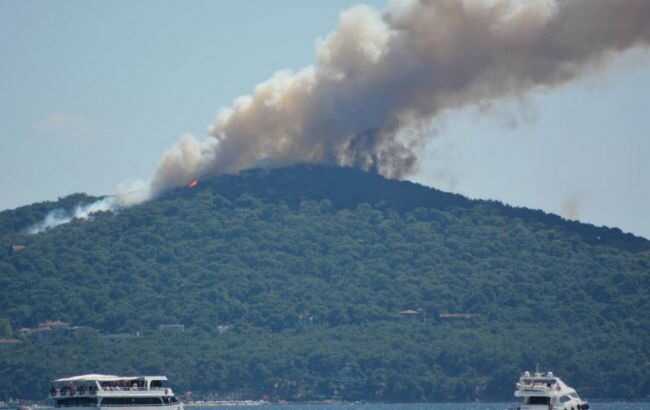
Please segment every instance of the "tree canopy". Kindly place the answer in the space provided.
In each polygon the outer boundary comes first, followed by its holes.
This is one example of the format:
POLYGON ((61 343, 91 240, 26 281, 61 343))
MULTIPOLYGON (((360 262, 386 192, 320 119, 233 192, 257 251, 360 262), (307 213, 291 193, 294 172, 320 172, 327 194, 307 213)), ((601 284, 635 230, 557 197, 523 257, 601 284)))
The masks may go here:
POLYGON ((0 345, 0 397, 44 397, 51 378, 86 372, 167 374, 178 389, 210 394, 296 400, 336 398, 352 400, 426 401, 510 398, 518 372, 538 364, 561 375, 588 397, 638 398, 650 395, 650 298, 650 242, 620 230, 583 224, 539 211, 515 208, 493 201, 477 201, 408 182, 390 180, 355 169, 305 165, 274 169, 262 169, 203 179, 194 189, 182 188, 139 206, 96 214, 89 220, 76 220, 33 236, 25 230, 55 208, 67 209, 98 199, 80 194, 0 213, 0 317, 8 319, 15 335, 48 320, 63 321, 82 328, 37 337, 24 331, 21 344, 0 345), (164 331, 159 325, 182 324, 186 331, 164 331))

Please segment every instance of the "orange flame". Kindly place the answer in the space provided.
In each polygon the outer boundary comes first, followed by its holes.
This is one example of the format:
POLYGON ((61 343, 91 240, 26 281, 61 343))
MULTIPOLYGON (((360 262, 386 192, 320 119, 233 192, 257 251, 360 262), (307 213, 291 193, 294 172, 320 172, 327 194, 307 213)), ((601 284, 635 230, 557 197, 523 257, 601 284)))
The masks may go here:
POLYGON ((198 180, 196 179, 192 179, 187 185, 188 188, 195 188, 198 184, 198 180))

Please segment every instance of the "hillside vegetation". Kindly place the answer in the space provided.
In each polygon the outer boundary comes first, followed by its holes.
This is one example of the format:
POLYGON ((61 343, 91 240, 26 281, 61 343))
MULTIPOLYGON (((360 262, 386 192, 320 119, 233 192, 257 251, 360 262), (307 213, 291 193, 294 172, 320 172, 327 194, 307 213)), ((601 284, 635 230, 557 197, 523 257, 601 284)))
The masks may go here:
POLYGON ((475 201, 411 183, 390 180, 354 169, 313 166, 298 166, 269 170, 255 170, 201 180, 195 189, 183 188, 139 206, 95 215, 90 221, 77 220, 36 235, 25 235, 25 230, 58 206, 66 209, 97 198, 80 195, 0 213, 0 318, 8 318, 11 333, 22 342, 0 344, 0 399, 11 397, 44 398, 50 378, 86 372, 166 374, 180 391, 235 397, 304 400, 329 399, 399 401, 510 399, 518 371, 538 365, 558 373, 588 397, 641 398, 650 396, 650 241, 617 230, 568 221, 557 216, 487 201, 475 201), (90 328, 40 337, 19 334, 18 328, 32 328, 49 319, 90 328), (164 324, 183 324, 185 331, 158 330, 164 324))

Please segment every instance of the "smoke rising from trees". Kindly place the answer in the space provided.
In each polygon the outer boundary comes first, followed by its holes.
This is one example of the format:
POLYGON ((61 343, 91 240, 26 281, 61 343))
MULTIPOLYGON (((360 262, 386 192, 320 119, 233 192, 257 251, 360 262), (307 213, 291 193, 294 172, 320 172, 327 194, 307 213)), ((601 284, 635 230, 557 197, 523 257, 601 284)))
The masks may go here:
MULTIPOLYGON (((236 172, 257 165, 287 165, 295 163, 325 163, 356 167, 394 178, 402 178, 414 172, 437 115, 444 111, 470 105, 486 106, 502 98, 521 97, 532 90, 560 86, 605 63, 622 51, 635 47, 647 47, 650 42, 650 0, 405 0, 391 2, 383 12, 368 6, 356 6, 341 13, 338 28, 317 43, 314 65, 295 71, 280 71, 219 112, 205 139, 186 134, 163 155, 150 181, 143 187, 117 194, 109 210, 141 202, 202 176, 236 172)), ((49 222, 69 221, 70 215, 60 215, 49 222)), ((89 213, 81 212, 78 217, 87 217, 89 213)), ((53 225, 44 221, 44 229, 53 225)))
POLYGON ((357 6, 342 12, 337 29, 317 44, 315 64, 297 71, 280 71, 256 87, 251 94, 237 98, 231 106, 220 111, 205 140, 187 134, 163 156, 151 182, 150 195, 185 184, 194 177, 239 171, 260 163, 283 165, 299 162, 330 163, 375 171, 389 177, 401 178, 414 172, 428 135, 427 130, 441 111, 473 104, 488 104, 497 99, 521 96, 535 88, 554 87, 567 83, 597 65, 603 64, 618 52, 637 46, 647 46, 650 39, 650 3, 646 0, 421 0, 392 2, 383 13, 369 6, 357 6))

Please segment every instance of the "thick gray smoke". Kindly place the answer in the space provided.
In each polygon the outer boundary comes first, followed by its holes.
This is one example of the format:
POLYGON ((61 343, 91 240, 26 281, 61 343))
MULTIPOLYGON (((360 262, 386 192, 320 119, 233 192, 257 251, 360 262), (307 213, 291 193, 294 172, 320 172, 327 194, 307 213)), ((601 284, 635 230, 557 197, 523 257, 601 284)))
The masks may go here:
POLYGON ((143 186, 122 186, 114 198, 79 207, 71 213, 55 211, 28 231, 35 233, 101 211, 111 211, 144 201, 166 190, 185 185, 196 177, 240 171, 260 163, 280 165, 303 162, 324 163, 352 166, 399 178, 414 172, 436 114, 467 105, 488 106, 498 99, 523 96, 531 90, 559 86, 608 61, 618 53, 634 47, 647 47, 650 43, 650 0, 405 0, 392 2, 383 13, 368 6, 357 6, 342 12, 338 28, 317 44, 315 64, 295 72, 282 70, 256 87, 252 94, 240 97, 219 113, 206 140, 187 135, 164 154, 151 181, 143 186))
POLYGON ((262 160, 277 164, 304 162, 327 163, 354 166, 399 178, 415 171, 427 134, 426 130, 440 111, 472 104, 488 104, 496 99, 521 96, 532 89, 557 86, 568 82, 621 51, 637 46, 647 46, 650 40, 650 0, 421 0, 392 2, 383 14, 368 6, 357 6, 343 12, 337 29, 317 44, 315 64, 296 72, 280 71, 255 88, 252 94, 240 97, 230 107, 220 111, 205 141, 187 135, 164 155, 151 183, 150 195, 181 185, 198 176, 240 171, 262 160))

